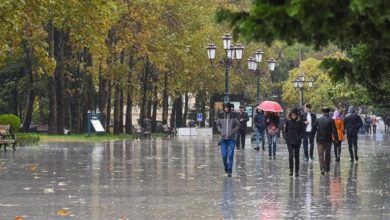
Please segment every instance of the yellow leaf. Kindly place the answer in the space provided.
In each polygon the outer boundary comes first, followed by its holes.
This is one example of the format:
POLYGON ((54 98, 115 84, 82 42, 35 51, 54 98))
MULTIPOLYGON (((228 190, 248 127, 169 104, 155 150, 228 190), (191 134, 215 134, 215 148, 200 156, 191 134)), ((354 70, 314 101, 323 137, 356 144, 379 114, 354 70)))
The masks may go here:
POLYGON ((68 216, 72 213, 67 209, 61 209, 57 211, 57 215, 62 216, 68 216))
POLYGON ((16 215, 15 220, 23 220, 23 217, 19 216, 17 216, 16 215))

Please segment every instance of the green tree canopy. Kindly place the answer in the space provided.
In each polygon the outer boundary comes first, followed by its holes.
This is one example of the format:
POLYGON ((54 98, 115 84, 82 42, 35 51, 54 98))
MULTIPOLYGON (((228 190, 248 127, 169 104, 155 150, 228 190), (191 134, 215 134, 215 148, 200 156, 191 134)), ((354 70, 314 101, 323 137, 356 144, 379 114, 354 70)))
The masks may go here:
POLYGON ((390 102, 390 43, 390 1, 375 1, 353 0, 344 1, 332 0, 323 1, 301 0, 255 0, 248 11, 233 11, 221 8, 217 13, 218 21, 228 21, 233 29, 234 33, 247 40, 263 41, 270 45, 274 40, 279 39, 291 44, 296 42, 313 45, 318 49, 332 42, 347 53, 347 58, 329 58, 324 60, 321 66, 328 70, 332 79, 341 81, 347 79, 352 83, 358 83, 367 88, 371 98, 379 105, 388 106, 390 102))

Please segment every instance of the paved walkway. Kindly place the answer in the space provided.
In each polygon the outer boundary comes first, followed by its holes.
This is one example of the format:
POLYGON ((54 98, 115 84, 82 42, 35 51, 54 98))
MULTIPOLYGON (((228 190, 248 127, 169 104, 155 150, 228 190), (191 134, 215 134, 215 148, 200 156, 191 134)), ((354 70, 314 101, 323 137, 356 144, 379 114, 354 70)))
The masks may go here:
POLYGON ((217 139, 180 139, 163 139, 139 141, 119 141, 92 143, 43 143, 38 146, 20 146, 17 151, 0 152, 0 219, 15 219, 18 215, 24 219, 177 219, 284 219, 288 218, 305 219, 390 219, 390 198, 389 194, 390 178, 390 138, 379 131, 376 136, 359 136, 359 153, 360 159, 358 163, 350 163, 346 142, 342 147, 342 156, 340 164, 336 165, 332 159, 330 175, 320 176, 319 161, 301 162, 300 177, 290 177, 288 167, 288 155, 285 143, 278 146, 276 160, 269 160, 266 152, 256 152, 249 146, 244 150, 236 151, 233 178, 228 178, 223 172, 220 150, 216 143, 217 139))

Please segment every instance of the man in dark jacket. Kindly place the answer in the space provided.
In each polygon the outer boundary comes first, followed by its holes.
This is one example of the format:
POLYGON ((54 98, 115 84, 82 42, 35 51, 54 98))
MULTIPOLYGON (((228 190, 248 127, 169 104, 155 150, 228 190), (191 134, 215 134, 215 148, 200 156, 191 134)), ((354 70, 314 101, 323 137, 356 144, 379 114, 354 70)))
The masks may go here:
POLYGON ((258 151, 259 151, 260 147, 260 140, 262 143, 262 150, 265 151, 265 116, 263 110, 257 109, 256 110, 256 114, 254 118, 254 123, 256 131, 256 146, 254 149, 258 151))
POLYGON ((218 114, 217 122, 216 126, 221 135, 221 153, 225 170, 228 176, 231 177, 232 173, 234 154, 234 150, 236 142, 236 133, 239 128, 239 122, 237 118, 237 114, 231 112, 231 107, 230 103, 224 103, 224 112, 218 114))
POLYGON ((245 139, 246 135, 247 123, 249 121, 249 117, 247 113, 244 111, 244 107, 245 106, 241 105, 239 107, 238 119, 240 123, 240 124, 237 136, 236 143, 237 149, 240 149, 240 141, 241 143, 241 148, 244 149, 245 147, 245 139))
POLYGON ((363 124, 361 117, 357 115, 356 110, 353 105, 348 108, 348 113, 345 118, 345 128, 347 136, 350 155, 351 160, 349 161, 354 162, 354 160, 358 161, 358 153, 357 155, 358 147, 357 142, 358 136, 358 132, 360 128, 363 124))
POLYGON ((316 133, 316 138, 318 154, 321 171, 322 176, 325 172, 329 173, 330 170, 331 152, 332 141, 334 140, 338 141, 338 135, 334 120, 329 117, 330 108, 326 107, 322 109, 323 113, 323 117, 316 120, 313 125, 313 132, 316 133))
POLYGON ((310 155, 310 158, 312 160, 313 160, 314 142, 314 137, 313 128, 312 130, 313 125, 316 120, 316 115, 313 113, 312 112, 311 108, 312 108, 310 104, 305 104, 305 111, 303 114, 303 120, 305 124, 305 134, 303 139, 304 157, 305 161, 308 161, 310 155), (308 146, 310 142, 310 150, 309 152, 308 146))

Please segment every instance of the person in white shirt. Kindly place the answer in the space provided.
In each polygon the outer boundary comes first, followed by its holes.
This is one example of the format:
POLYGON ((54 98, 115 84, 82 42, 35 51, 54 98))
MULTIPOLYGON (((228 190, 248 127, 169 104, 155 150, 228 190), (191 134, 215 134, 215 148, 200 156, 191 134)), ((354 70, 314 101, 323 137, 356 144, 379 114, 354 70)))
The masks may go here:
POLYGON ((311 131, 313 131, 312 127, 314 123, 316 120, 316 115, 310 111, 312 107, 311 104, 306 103, 308 104, 305 104, 305 111, 303 115, 303 120, 305 124, 305 134, 303 140, 304 156, 304 160, 307 161, 310 159, 313 160, 314 142, 314 138, 315 134, 311 131), (309 142, 310 144, 310 150, 309 147, 309 142))

